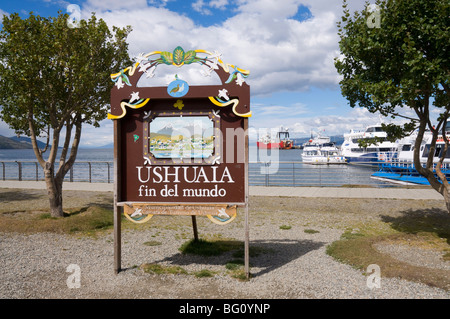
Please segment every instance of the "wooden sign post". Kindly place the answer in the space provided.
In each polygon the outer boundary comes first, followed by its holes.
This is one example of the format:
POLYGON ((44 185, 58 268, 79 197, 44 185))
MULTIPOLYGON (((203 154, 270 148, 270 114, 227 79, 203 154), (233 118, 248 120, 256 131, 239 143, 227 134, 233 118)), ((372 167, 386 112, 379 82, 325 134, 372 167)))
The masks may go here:
POLYGON ((228 224, 236 218, 238 207, 245 207, 245 273, 249 276, 248 175, 248 119, 251 115, 250 106, 250 89, 245 80, 250 72, 222 62, 220 54, 202 50, 185 51, 178 46, 173 52, 159 51, 138 55, 135 64, 110 77, 116 83, 111 91, 111 110, 107 118, 114 120, 114 234, 115 272, 119 272, 121 268, 121 217, 122 211, 126 218, 135 223, 142 223, 150 220, 153 215, 192 215, 194 239, 198 239, 196 216, 205 216, 218 225, 228 224), (220 79, 220 85, 191 85, 179 77, 177 71, 195 64, 201 65, 199 72, 208 78, 214 71, 220 79), (139 87, 138 82, 141 77, 154 78, 158 65, 172 66, 174 72, 173 79, 167 86, 139 87))

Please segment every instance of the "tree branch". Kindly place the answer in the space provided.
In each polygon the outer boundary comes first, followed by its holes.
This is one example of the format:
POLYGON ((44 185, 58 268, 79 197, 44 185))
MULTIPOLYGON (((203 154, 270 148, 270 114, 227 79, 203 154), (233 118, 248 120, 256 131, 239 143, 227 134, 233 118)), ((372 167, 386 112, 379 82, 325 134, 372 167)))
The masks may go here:
POLYGON ((406 116, 398 113, 390 112, 389 114, 393 115, 394 116, 399 117, 413 121, 417 122, 421 121, 419 119, 406 116))
POLYGON ((74 121, 75 129, 75 133, 70 153, 69 158, 66 163, 62 166, 63 169, 57 174, 60 174, 60 178, 63 178, 73 165, 75 161, 76 158, 79 145, 81 136, 82 122, 81 115, 78 115, 74 121))
POLYGON ((42 157, 42 154, 46 152, 48 148, 50 139, 50 125, 48 125, 47 131, 47 135, 46 144, 44 148, 39 150, 39 151, 42 157))
POLYGON ((449 189, 450 184, 449 183, 447 179, 445 174, 442 171, 442 165, 447 153, 449 142, 449 141, 446 135, 446 131, 445 128, 447 123, 448 113, 449 112, 446 112, 446 116, 443 121, 442 131, 442 135, 445 143, 444 142, 444 147, 438 162, 437 162, 435 170, 437 175, 443 184, 443 188, 442 193, 445 189, 449 189))
POLYGON ((73 124, 74 123, 69 120, 66 123, 66 133, 65 140, 60 157, 59 163, 59 167, 58 171, 62 169, 60 168, 64 165, 66 157, 68 150, 71 137, 72 130, 73 124))
MULTIPOLYGON (((427 124, 426 121, 421 121, 419 127, 418 135, 417 135, 414 147, 414 153, 413 160, 415 169, 430 182, 431 187, 443 195, 442 184, 438 182, 434 176, 432 168, 431 171, 427 166, 426 168, 422 167, 422 164, 420 160, 420 150, 427 124)), ((431 147, 430 149, 430 155, 431 153, 431 147)))
POLYGON ((33 110, 32 106, 29 107, 28 116, 28 121, 30 134, 33 150, 38 161, 42 168, 46 167, 45 166, 45 160, 44 160, 40 151, 37 144, 37 139, 35 131, 33 115, 33 110))

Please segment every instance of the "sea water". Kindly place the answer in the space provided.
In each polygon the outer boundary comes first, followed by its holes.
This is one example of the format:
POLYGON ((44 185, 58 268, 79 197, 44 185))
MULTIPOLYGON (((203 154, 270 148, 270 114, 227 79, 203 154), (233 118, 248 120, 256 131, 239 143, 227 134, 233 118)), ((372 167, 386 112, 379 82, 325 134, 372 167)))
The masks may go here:
MULTIPOLYGON (((301 163, 302 150, 298 149, 282 150, 262 150, 251 144, 249 150, 249 184, 265 186, 329 186, 358 185, 389 186, 391 185, 369 178, 379 168, 344 164, 340 165, 314 165, 301 163)), ((113 182, 113 148, 86 149, 80 148, 77 153, 77 157, 72 172, 66 175, 66 181, 113 182)), ((20 174, 23 180, 43 180, 43 172, 36 159, 32 149, 0 149, 0 179, 13 180, 18 180, 20 174), (19 173, 19 165, 20 161, 21 173, 19 173)), ((59 149, 57 160, 61 152, 59 149)), ((49 155, 44 155, 45 159, 49 155)))

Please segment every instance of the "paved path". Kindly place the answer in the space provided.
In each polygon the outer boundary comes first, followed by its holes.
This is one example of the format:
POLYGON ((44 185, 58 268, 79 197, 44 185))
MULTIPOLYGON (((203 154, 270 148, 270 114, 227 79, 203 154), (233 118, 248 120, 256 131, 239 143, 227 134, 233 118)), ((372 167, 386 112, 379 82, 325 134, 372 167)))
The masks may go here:
MULTIPOLYGON (((430 188, 359 188, 333 187, 279 187, 273 186, 269 187, 259 186, 250 186, 249 189, 250 196, 276 196, 299 197, 323 197, 346 198, 373 198, 396 199, 424 199, 422 200, 433 199, 440 200, 444 198, 434 190, 430 188)), ((64 182, 63 186, 64 190, 104 191, 113 191, 113 184, 103 183, 64 182)), ((45 183, 41 181, 0 181, 0 188, 12 188, 45 189, 45 183)))

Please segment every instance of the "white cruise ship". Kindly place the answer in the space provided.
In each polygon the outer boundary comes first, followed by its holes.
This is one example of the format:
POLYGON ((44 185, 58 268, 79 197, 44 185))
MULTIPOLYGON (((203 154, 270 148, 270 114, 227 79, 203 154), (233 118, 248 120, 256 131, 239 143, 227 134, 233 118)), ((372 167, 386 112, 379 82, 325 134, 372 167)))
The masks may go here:
MULTIPOLYGON (((412 134, 398 141, 399 144, 397 157, 390 162, 380 164, 380 170, 372 174, 372 178, 399 184, 414 185, 430 185, 427 179, 418 173, 413 162, 414 156, 414 149, 417 136, 417 131, 412 134)), ((431 131, 426 131, 419 149, 419 160, 422 166, 426 167, 433 137, 431 131)), ((439 133, 433 155, 433 167, 435 170, 445 148, 445 142, 443 136, 439 133)), ((448 149, 446 153, 441 168, 440 166, 441 172, 445 174, 446 178, 450 181, 450 149, 448 149)), ((446 127, 446 135, 449 136, 449 131, 450 127, 446 127)))
POLYGON ((345 157, 347 163, 366 164, 371 165, 390 160, 396 153, 398 149, 398 142, 393 143, 386 140, 387 133, 382 130, 381 124, 373 125, 367 126, 364 131, 352 131, 348 134, 344 134, 344 141, 341 147, 341 155, 345 157), (375 137, 382 138, 384 141, 364 147, 359 145, 360 141, 375 138, 375 137))
POLYGON ((301 155, 302 161, 309 164, 341 164, 345 163, 345 158, 339 154, 339 149, 334 142, 331 142, 330 137, 326 136, 321 136, 320 133, 317 137, 313 138, 313 137, 307 142, 303 146, 303 151, 301 155))

